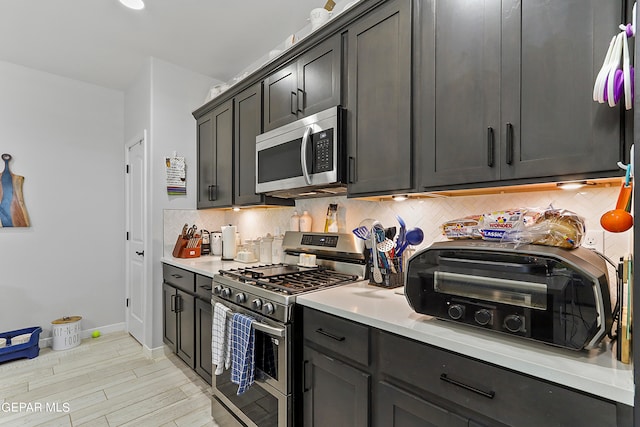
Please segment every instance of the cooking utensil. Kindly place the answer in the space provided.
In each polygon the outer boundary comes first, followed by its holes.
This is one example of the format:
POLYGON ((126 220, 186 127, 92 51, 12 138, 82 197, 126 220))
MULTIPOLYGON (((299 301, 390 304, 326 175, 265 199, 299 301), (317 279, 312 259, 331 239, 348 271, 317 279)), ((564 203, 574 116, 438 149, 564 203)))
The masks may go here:
POLYGON ((370 233, 371 246, 372 250, 373 265, 372 272, 373 279, 375 283, 382 283, 383 278, 382 277, 382 273, 380 270, 378 262, 377 237, 375 230, 376 225, 381 227, 379 222, 375 221, 373 225, 372 230, 370 233))
POLYGON ((396 217, 400 226, 400 229, 398 233, 398 237, 396 241, 396 248, 398 248, 404 245, 405 238, 406 232, 406 224, 402 218, 398 215, 396 217))
POLYGON ((370 233, 369 228, 368 228, 364 226, 359 226, 352 230, 353 234, 357 236, 359 238, 366 241, 370 239, 370 233))
POLYGON ((409 245, 418 245, 422 243, 424 238, 424 234, 422 230, 418 227, 414 227, 406 232, 405 238, 401 246, 397 247, 396 252, 396 257, 401 257, 403 253, 409 245))
POLYGON ((601 226, 606 230, 615 233, 627 231, 633 226, 633 216, 630 214, 631 200, 633 190, 633 186, 631 180, 627 183, 623 183, 621 187, 615 210, 611 210, 602 215, 600 222, 601 226))
POLYGON ((393 240, 396 234, 396 227, 390 227, 385 229, 385 237, 388 239, 393 240))

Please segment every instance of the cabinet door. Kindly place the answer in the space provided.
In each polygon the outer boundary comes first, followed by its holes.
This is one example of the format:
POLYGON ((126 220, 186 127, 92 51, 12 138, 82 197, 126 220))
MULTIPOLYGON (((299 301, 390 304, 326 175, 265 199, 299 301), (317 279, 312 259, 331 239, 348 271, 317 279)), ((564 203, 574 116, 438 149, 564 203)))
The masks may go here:
POLYGON ((241 205, 260 203, 262 196, 255 193, 256 180, 255 176, 256 170, 256 136, 262 133, 262 109, 262 95, 261 84, 256 84, 235 97, 235 131, 234 135, 235 163, 235 187, 234 204, 241 205))
POLYGON ((620 153, 620 110, 592 101, 593 85, 612 37, 621 21, 621 1, 571 0, 551 2, 545 0, 503 1, 502 116, 502 148, 505 154, 501 164, 503 179, 529 177, 538 177, 615 170, 620 153))
POLYGON ((264 117, 263 124, 265 132, 296 120, 298 112, 297 89, 297 62, 292 63, 277 71, 264 80, 264 117))
POLYGON ((177 319, 175 309, 176 288, 164 283, 163 284, 163 341, 172 351, 176 352, 177 332, 177 319))
POLYGON ((412 394, 406 392, 385 382, 377 383, 376 413, 375 426, 386 427, 467 427, 470 420, 452 413, 443 408, 412 394))
POLYGON ((193 369, 195 369, 195 297, 180 290, 177 290, 175 306, 177 314, 177 334, 176 345, 177 355, 183 360, 193 369))
POLYGON ((341 35, 338 33, 301 56, 297 61, 298 73, 297 100, 299 113, 298 117, 311 115, 337 105, 341 104, 340 92, 341 72, 341 35))
POLYGON ((212 311, 211 302, 199 299, 195 299, 195 313, 196 349, 195 362, 196 360, 195 370, 207 383, 211 384, 212 378, 212 355, 211 351, 212 337, 212 311))
POLYGON ((370 375, 360 371, 348 365, 309 348, 304 347, 304 400, 304 426, 309 427, 365 427, 369 426, 369 409, 370 375))
POLYGON ((348 159, 349 163, 348 192, 350 196, 361 195, 387 194, 410 189, 412 185, 411 110, 411 0, 394 0, 386 3, 370 12, 348 29, 348 159))
POLYGON ((500 135, 500 82, 501 0, 491 0, 472 2, 465 0, 448 0, 420 9, 422 27, 416 55, 425 56, 416 60, 420 65, 416 74, 417 93, 419 105, 417 109, 416 138, 420 143, 422 177, 421 188, 445 185, 498 180, 500 171, 499 139, 500 135))
POLYGON ((231 206, 233 193, 233 101, 228 101, 200 118, 197 122, 198 177, 198 193, 197 208, 203 208, 231 206))

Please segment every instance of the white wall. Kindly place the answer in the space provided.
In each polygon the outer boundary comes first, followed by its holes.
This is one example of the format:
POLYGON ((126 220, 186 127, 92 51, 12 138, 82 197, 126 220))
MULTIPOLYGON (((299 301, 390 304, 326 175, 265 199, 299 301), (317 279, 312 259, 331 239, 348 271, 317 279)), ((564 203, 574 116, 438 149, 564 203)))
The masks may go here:
POLYGON ((124 322, 124 270, 122 253, 124 230, 124 185, 123 162, 124 110, 123 93, 0 61, 0 151, 14 156, 10 166, 13 173, 24 176, 24 196, 31 223, 30 228, 0 228, 0 332, 38 325, 43 327, 43 338, 50 335, 51 321, 65 315, 81 315, 83 330, 124 322))
POLYGON ((194 209, 196 205, 196 124, 191 112, 203 104, 209 89, 215 80, 155 58, 150 58, 148 63, 125 93, 125 140, 129 141, 140 136, 145 128, 148 132, 149 172, 149 190, 147 225, 149 239, 145 251, 145 258, 148 263, 145 291, 146 296, 145 333, 143 344, 150 349, 162 347, 162 272, 160 260, 163 254, 163 210, 168 208, 177 209, 194 209), (187 168, 187 194, 183 196, 167 196, 164 157, 172 155, 174 150, 178 156, 185 157, 187 168))

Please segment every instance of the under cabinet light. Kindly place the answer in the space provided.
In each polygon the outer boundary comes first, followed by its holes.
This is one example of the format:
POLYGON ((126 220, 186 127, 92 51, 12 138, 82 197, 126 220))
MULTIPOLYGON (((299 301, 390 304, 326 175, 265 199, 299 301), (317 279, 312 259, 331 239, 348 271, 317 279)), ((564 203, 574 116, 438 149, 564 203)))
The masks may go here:
POLYGON ((143 0, 119 0, 121 4, 131 9, 138 10, 143 10, 145 6, 143 0))
POLYGON ((395 201, 404 201, 408 199, 408 196, 404 195, 395 195, 391 198, 395 201))
POLYGON ((564 190, 575 190, 583 187, 588 184, 587 183, 586 181, 574 181, 570 182, 564 182, 558 183, 556 184, 558 188, 560 188, 564 190))
POLYGON ((240 208, 238 207, 234 207, 231 209, 235 212, 239 212, 240 210, 240 208))

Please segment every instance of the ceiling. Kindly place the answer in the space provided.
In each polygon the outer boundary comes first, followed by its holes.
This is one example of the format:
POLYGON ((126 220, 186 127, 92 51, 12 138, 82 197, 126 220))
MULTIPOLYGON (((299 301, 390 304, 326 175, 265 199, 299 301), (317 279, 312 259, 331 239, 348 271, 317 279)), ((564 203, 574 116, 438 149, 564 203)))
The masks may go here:
POLYGON ((324 6, 325 0, 148 0, 143 11, 128 10, 116 0, 1 0, 0 5, 0 60, 118 90, 125 90, 151 56, 222 81, 228 81, 280 44, 290 35, 305 27, 311 9, 324 6))

